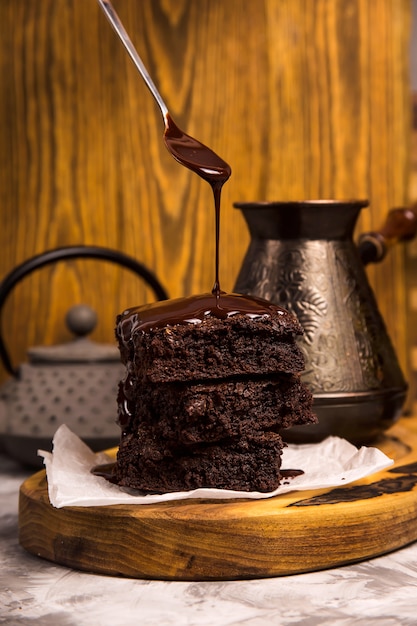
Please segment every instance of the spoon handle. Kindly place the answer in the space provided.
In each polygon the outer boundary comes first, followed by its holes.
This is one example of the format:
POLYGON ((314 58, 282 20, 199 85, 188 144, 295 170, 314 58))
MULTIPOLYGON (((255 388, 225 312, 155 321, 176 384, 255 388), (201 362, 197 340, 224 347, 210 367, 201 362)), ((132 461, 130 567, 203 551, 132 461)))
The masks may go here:
POLYGON ((150 91, 154 97, 163 115, 165 126, 167 123, 168 109, 155 85, 152 80, 143 62, 135 48, 113 7, 109 0, 97 0, 115 31, 120 38, 128 53, 145 82, 150 91))

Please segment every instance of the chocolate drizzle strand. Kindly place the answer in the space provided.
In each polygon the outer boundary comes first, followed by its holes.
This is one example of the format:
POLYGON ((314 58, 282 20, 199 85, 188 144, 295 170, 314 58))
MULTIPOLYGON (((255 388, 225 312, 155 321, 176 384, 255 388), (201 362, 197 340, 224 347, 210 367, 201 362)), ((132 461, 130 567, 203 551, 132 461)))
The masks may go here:
POLYGON ((168 149, 174 158, 180 163, 193 171, 210 184, 214 195, 215 217, 215 240, 216 244, 215 248, 216 252, 215 259, 215 280, 212 292, 216 298, 220 298, 221 292, 219 278, 219 245, 221 190, 224 184, 231 175, 231 169, 229 165, 209 148, 195 139, 185 133, 176 126, 169 114, 166 115, 166 128, 164 136, 165 142, 168 149))

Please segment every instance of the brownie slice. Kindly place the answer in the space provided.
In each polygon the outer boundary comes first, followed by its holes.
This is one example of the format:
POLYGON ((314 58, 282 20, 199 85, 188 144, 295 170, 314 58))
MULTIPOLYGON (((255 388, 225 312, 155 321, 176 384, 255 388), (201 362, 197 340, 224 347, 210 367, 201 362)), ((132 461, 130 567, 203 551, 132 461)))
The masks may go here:
POLYGON ((278 487, 280 480, 281 452, 284 445, 280 436, 275 433, 266 433, 243 438, 237 441, 211 445, 197 445, 174 451, 161 445, 143 431, 141 441, 131 434, 123 438, 119 450, 115 478, 119 485, 139 490, 144 493, 161 493, 196 489, 201 487, 245 491, 269 492, 278 487))
POLYGON ((154 437, 174 445, 191 445, 204 442, 214 442, 232 437, 238 437, 266 430, 280 430, 298 424, 316 421, 311 409, 312 395, 301 382, 298 375, 279 375, 266 378, 242 379, 190 384, 168 383, 162 386, 139 384, 132 389, 121 384, 119 395, 119 412, 123 414, 124 431, 140 433, 141 426, 150 428, 154 437), (126 414, 127 401, 126 394, 131 398, 129 409, 130 418, 126 414))
POLYGON ((248 376, 264 374, 289 373, 301 373, 306 365, 300 348, 296 342, 296 336, 303 333, 297 319, 289 315, 281 315, 277 313, 260 319, 255 322, 246 315, 238 314, 224 320, 213 317, 209 317, 198 324, 181 324, 163 327, 157 327, 145 332, 132 330, 126 341, 126 331, 120 318, 116 331, 123 363, 133 362, 137 377, 155 383, 223 379, 233 376, 248 376))

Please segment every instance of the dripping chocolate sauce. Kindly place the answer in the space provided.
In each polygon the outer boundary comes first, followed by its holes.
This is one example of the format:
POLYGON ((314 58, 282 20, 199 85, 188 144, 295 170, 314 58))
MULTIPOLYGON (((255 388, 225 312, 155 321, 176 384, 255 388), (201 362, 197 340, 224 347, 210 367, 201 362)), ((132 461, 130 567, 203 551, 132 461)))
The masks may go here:
POLYGON ((211 186, 214 200, 215 220, 215 279, 211 293, 159 302, 144 306, 129 309, 122 314, 120 325, 125 327, 125 332, 121 332, 122 336, 130 337, 132 330, 140 330, 145 332, 153 328, 186 323, 198 323, 210 315, 223 319, 239 313, 254 317, 268 315, 273 311, 278 311, 283 315, 289 315, 285 310, 264 300, 238 294, 227 294, 221 290, 219 275, 220 208, 222 187, 231 175, 231 167, 208 147, 182 131, 167 113, 164 139, 168 150, 179 163, 195 172, 211 186))
POLYGON ((219 250, 220 216, 221 193, 223 185, 231 177, 231 169, 229 165, 209 148, 180 130, 168 114, 166 118, 167 125, 164 135, 165 143, 169 151, 178 162, 195 172, 211 186, 214 198, 215 216, 215 280, 212 292, 217 301, 220 297, 221 293, 219 278, 219 250))

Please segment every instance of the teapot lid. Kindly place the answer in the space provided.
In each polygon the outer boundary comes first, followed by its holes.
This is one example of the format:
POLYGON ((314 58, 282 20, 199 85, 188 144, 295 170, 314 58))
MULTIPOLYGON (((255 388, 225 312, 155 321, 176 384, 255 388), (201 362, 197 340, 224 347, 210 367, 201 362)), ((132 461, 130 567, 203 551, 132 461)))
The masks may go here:
POLYGON ((29 348, 28 353, 29 360, 33 363, 46 362, 75 363, 73 362, 113 362, 120 361, 120 354, 117 346, 110 344, 101 344, 91 340, 86 337, 95 328, 97 321, 97 314, 90 306, 81 304, 71 307, 67 312, 65 320, 68 328, 76 337, 71 341, 65 344, 49 346, 37 346, 29 348))

